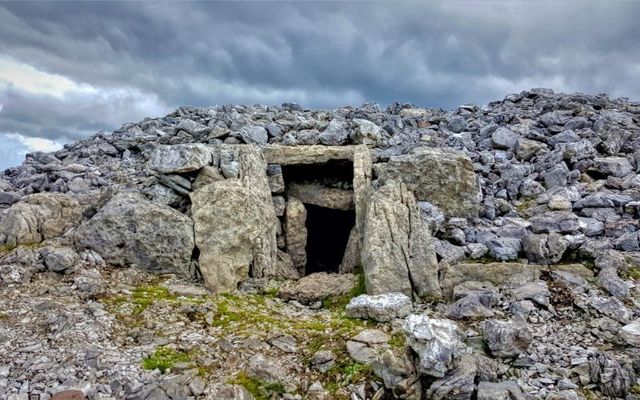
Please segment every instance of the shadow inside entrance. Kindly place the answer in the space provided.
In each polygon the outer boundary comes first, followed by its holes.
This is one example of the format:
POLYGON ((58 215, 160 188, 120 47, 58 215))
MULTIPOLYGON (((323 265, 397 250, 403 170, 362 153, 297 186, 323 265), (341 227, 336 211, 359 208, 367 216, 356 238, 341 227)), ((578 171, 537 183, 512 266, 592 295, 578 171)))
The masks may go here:
POLYGON ((307 262, 305 270, 306 275, 316 272, 338 272, 340 264, 344 255, 350 233, 355 224, 355 211, 351 210, 345 211, 305 204, 307 215, 306 226, 308 235, 306 248, 307 258, 307 262))

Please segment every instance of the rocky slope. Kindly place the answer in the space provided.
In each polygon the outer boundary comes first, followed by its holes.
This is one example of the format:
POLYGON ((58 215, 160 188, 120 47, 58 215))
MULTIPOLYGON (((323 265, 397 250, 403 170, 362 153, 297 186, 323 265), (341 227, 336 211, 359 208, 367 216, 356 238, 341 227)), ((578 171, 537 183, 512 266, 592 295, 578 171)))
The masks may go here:
MULTIPOLYGON (((296 105, 204 108, 183 107, 167 117, 128 124, 110 134, 100 133, 50 154, 31 153, 21 166, 6 170, 0 181, 0 398, 22 399, 31 394, 97 398, 170 399, 327 398, 523 399, 636 398, 636 374, 640 367, 640 312, 636 279, 640 277, 640 103, 603 96, 556 94, 546 89, 533 89, 484 106, 462 106, 452 112, 394 104, 385 109, 372 105, 328 111, 306 110, 296 105), (384 276, 374 283, 367 274, 367 287, 422 296, 409 297, 396 293, 348 299, 362 292, 357 274, 313 275, 284 283, 266 276, 245 280, 239 292, 230 296, 210 294, 201 287, 192 220, 199 218, 192 193, 210 182, 243 174, 236 159, 211 150, 219 144, 367 146, 372 150, 374 179, 380 214, 371 211, 373 219, 390 215, 385 202, 385 182, 399 176, 417 199, 423 223, 413 219, 404 227, 409 237, 415 224, 428 226, 435 239, 424 237, 418 242, 436 248, 429 277, 406 285, 384 276)), ((410 259, 428 256, 412 245, 410 259)), ((415 205, 402 194, 409 210, 415 205)))

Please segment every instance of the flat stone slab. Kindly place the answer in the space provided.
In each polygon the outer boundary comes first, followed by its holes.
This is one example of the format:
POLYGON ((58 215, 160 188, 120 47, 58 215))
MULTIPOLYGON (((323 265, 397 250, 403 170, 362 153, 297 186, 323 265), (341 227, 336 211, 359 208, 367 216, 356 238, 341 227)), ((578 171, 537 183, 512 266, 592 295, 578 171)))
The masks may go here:
POLYGON ((445 295, 451 296, 454 287, 466 281, 478 281, 483 282, 488 281, 498 287, 518 287, 530 282, 539 281, 541 266, 532 264, 514 263, 501 263, 497 262, 484 264, 480 263, 459 264, 451 266, 446 272, 441 284, 442 289, 445 295))
POLYGON ((292 165, 297 164, 320 164, 325 163, 331 160, 348 160, 353 161, 354 151, 355 146, 333 146, 311 145, 305 146, 266 146, 262 149, 266 162, 269 164, 292 165))

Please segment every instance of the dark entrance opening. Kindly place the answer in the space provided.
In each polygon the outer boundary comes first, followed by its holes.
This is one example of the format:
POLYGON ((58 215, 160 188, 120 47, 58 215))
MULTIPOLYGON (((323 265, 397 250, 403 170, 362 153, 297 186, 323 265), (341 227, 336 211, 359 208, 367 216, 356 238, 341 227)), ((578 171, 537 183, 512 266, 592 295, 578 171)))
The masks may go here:
POLYGON ((346 249, 347 244, 350 233, 355 224, 355 211, 351 210, 345 211, 305 204, 307 215, 306 226, 308 235, 306 248, 307 256, 307 262, 305 272, 306 275, 316 272, 333 272, 337 273, 346 249))

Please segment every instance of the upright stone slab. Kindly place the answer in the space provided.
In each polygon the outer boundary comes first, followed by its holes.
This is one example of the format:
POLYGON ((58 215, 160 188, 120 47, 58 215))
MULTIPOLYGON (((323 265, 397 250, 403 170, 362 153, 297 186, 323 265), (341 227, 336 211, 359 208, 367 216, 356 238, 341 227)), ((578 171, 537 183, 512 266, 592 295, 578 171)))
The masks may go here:
POLYGON ((449 217, 455 217, 472 218, 477 217, 480 207, 480 193, 472 162, 466 154, 453 150, 436 148, 417 148, 410 154, 391 157, 388 163, 375 165, 378 177, 383 181, 398 179, 405 183, 419 201, 427 201, 437 206, 449 217))
POLYGON ((270 276, 277 273, 276 217, 266 174, 266 164, 262 156, 254 146, 224 146, 226 151, 230 151, 239 165, 239 177, 215 182, 201 187, 191 195, 196 244, 200 251, 200 269, 206 286, 217 292, 228 292, 237 289, 238 284, 249 276, 250 271, 254 277, 270 276))
POLYGON ((306 217, 306 209, 303 203, 295 197, 289 197, 285 213, 285 235, 287 252, 290 256, 294 266, 297 268, 303 268, 306 264, 306 246, 307 240, 306 217))
POLYGON ((442 293, 439 288, 437 262, 428 226, 420 217, 415 198, 407 189, 405 185, 397 181, 390 181, 371 196, 364 224, 363 246, 361 255, 365 276, 366 289, 369 294, 379 294, 391 292, 399 292, 410 296, 414 293, 420 296, 438 296, 442 293))
POLYGON ((366 216, 367 204, 371 195, 372 164, 371 153, 367 146, 363 145, 354 146, 353 161, 353 199, 356 215, 356 220, 354 228, 350 234, 347 246, 340 268, 341 273, 353 272, 356 266, 361 265, 361 253, 364 229, 364 223, 366 216))

